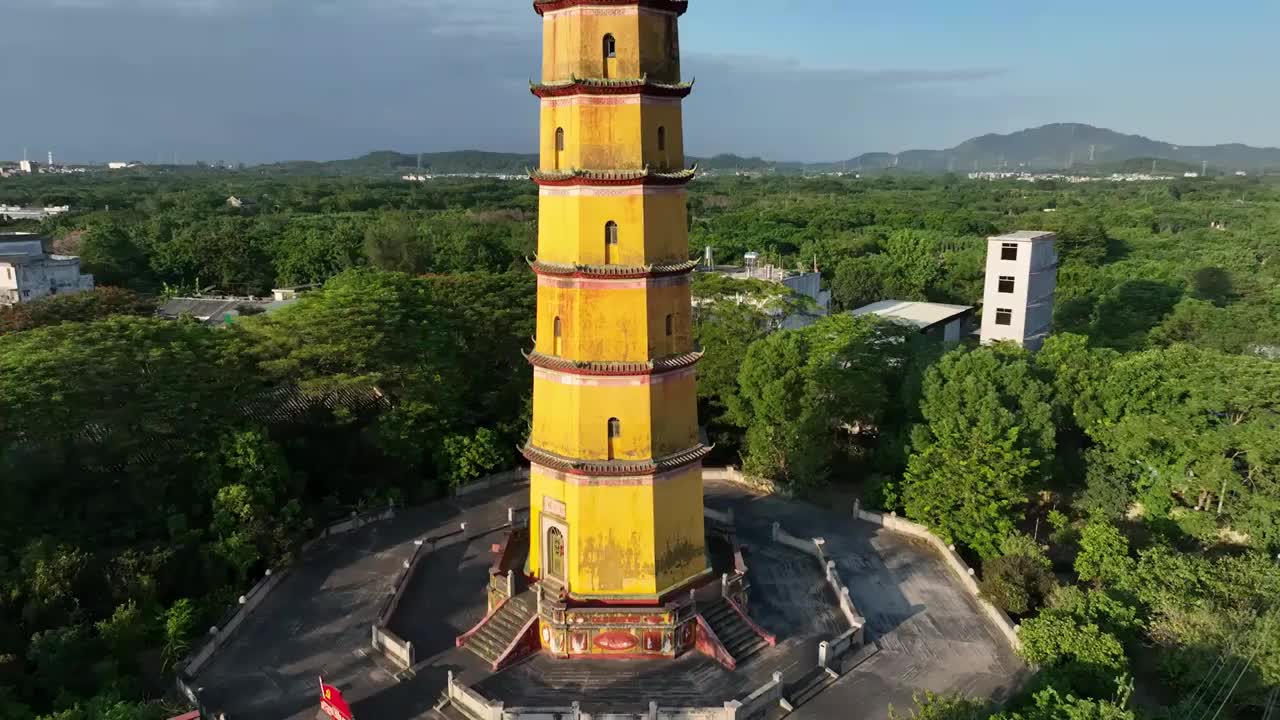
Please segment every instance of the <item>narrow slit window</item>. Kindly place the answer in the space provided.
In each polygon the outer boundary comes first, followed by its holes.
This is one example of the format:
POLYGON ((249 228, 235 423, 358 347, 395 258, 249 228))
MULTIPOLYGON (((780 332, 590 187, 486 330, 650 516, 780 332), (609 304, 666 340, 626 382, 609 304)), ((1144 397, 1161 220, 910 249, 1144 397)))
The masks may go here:
POLYGON ((611 461, 617 459, 617 443, 621 435, 620 419, 614 418, 608 419, 608 459, 611 461))
POLYGON ((668 314, 665 319, 665 332, 667 337, 672 337, 674 334, 674 315, 668 314))
POLYGON ((617 46, 615 38, 612 34, 606 34, 603 39, 604 55, 605 59, 613 59, 617 57, 617 46))

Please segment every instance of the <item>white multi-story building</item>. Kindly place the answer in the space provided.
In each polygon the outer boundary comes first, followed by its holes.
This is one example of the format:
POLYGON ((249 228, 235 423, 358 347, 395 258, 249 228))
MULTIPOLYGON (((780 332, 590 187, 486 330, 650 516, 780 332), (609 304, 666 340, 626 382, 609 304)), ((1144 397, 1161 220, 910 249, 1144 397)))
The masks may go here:
POLYGON ((94 284, 93 276, 80 273, 80 261, 79 257, 48 254, 44 251, 42 239, 38 236, 26 233, 0 234, 0 306, 30 302, 53 295, 70 294, 93 289, 94 284))
POLYGON ((1020 231, 1013 233, 989 238, 981 335, 983 344, 999 341, 1013 341, 1033 351, 1039 350, 1051 329, 1058 262, 1055 246, 1056 235, 1050 232, 1020 231))

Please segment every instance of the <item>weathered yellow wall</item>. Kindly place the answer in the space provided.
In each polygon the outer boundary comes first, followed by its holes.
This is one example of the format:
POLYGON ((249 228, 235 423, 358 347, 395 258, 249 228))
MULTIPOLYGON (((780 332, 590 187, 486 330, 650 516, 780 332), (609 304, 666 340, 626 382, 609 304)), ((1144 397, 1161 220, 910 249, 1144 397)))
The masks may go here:
POLYGON ((605 225, 611 221, 618 223, 618 265, 645 265, 683 262, 689 258, 687 235, 687 194, 682 191, 663 190, 644 195, 612 196, 587 195, 569 196, 544 193, 539 200, 539 259, 550 263, 599 265, 605 263, 605 225))
POLYGON ((620 420, 621 436, 614 440, 614 460, 638 461, 666 456, 693 446, 697 441, 695 378, 692 373, 683 377, 652 385, 616 386, 597 387, 564 384, 548 377, 534 377, 534 421, 531 439, 536 447, 567 457, 601 461, 608 460, 608 422, 612 417, 620 420))
POLYGON ((543 82, 567 81, 572 77, 597 78, 605 76, 604 38, 607 33, 615 36, 617 55, 608 77, 625 78, 638 78, 647 73, 650 79, 665 82, 677 82, 680 76, 677 21, 674 15, 642 14, 637 16, 601 15, 576 12, 543 18, 543 82))
POLYGON ((681 106, 676 102, 646 99, 643 104, 634 102, 634 96, 612 96, 607 98, 620 104, 592 104, 590 98, 573 100, 561 98, 543 100, 541 112, 541 169, 545 171, 579 169, 638 169, 644 167, 678 169, 684 166, 681 106), (658 152, 658 127, 666 127, 666 151, 658 152), (564 129, 564 150, 557 154, 555 140, 557 129, 564 129), (629 105, 620 103, 628 97, 632 98, 629 105))
POLYGON ((558 355, 572 360, 641 362, 668 354, 665 321, 666 314, 675 315, 677 329, 684 328, 685 338, 676 352, 686 352, 691 348, 687 335, 690 319, 690 287, 684 278, 674 286, 627 289, 576 289, 539 285, 536 348, 541 354, 556 355, 554 344, 554 323, 556 316, 562 320, 562 350, 558 355))
POLYGON ((704 503, 701 466, 687 469, 676 478, 667 479, 655 487, 655 552, 659 591, 665 590, 702 572, 707 568, 705 553, 705 538, 703 508, 704 503))
POLYGON ((571 591, 578 596, 653 596, 704 571, 707 566, 703 544, 701 468, 692 468, 675 477, 660 478, 655 485, 573 485, 543 474, 535 468, 531 478, 531 523, 530 570, 540 574, 544 540, 542 516, 543 496, 550 496, 565 503, 568 511, 567 570, 571 591))

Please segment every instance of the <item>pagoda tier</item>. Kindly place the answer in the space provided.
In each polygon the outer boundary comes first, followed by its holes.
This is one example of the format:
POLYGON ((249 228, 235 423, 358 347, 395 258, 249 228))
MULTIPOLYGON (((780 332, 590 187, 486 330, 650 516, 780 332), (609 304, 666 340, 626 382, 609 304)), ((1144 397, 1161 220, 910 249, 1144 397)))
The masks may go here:
POLYGON ((650 81, 647 76, 633 79, 584 78, 574 77, 564 82, 540 83, 530 83, 531 93, 540 98, 552 98, 579 95, 631 95, 638 94, 653 97, 686 98, 693 90, 693 83, 665 83, 650 81))
POLYGON ((574 169, 565 171, 543 170, 536 170, 529 173, 531 179, 541 187, 572 186, 593 186, 597 187, 653 185, 683 186, 696 177, 697 171, 696 167, 674 171, 658 171, 648 168, 629 170, 602 170, 574 169))
POLYGON ((670 12, 681 16, 688 10, 688 0, 534 0, 533 6, 538 15, 542 16, 546 13, 584 6, 601 7, 637 7, 664 12, 670 12))

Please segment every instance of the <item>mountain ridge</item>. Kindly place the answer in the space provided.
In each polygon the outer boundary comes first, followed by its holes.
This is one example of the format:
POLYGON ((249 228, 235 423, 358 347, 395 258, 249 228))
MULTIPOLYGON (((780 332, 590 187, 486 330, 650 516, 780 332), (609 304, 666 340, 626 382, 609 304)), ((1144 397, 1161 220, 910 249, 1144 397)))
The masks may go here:
MULTIPOLYGON (((1203 146, 1183 146, 1079 123, 1056 123, 1005 134, 990 133, 972 138, 946 150, 913 149, 897 153, 867 152, 844 161, 811 163, 767 160, 759 157, 722 154, 706 158, 688 158, 705 171, 726 172, 740 171, 785 173, 910 171, 931 172, 1090 170, 1096 170, 1136 160, 1170 161, 1199 168, 1206 164, 1218 172, 1280 169, 1280 148, 1231 143, 1203 146)), ((539 163, 537 154, 465 150, 415 154, 381 150, 354 159, 326 161, 299 161, 257 166, 256 170, 266 173, 364 175, 389 175, 402 173, 451 174, 522 174, 539 163)))

